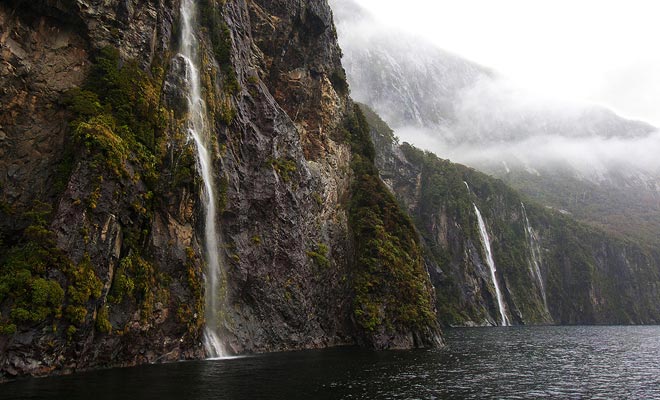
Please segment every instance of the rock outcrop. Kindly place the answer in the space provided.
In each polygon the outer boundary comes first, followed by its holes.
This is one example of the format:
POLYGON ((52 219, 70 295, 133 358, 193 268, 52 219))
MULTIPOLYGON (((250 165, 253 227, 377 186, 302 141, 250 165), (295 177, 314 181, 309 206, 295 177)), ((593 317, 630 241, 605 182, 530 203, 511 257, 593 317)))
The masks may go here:
POLYGON ((486 263, 473 204, 481 210, 491 239, 499 284, 502 288, 510 320, 516 324, 656 324, 660 319, 658 284, 660 280, 660 254, 652 248, 620 239, 580 223, 557 211, 542 207, 520 196, 500 181, 467 167, 444 160, 405 143, 399 145, 392 130, 364 105, 377 153, 376 162, 381 176, 414 220, 426 251, 426 262, 437 293, 436 302, 441 325, 499 325, 499 314, 493 284, 486 263))
POLYGON ((218 196, 220 241, 224 280, 222 293, 204 294, 203 214, 193 146, 184 129, 185 114, 181 57, 177 56, 179 5, 177 1, 133 1, 41 0, 32 2, 10 1, 0 4, 0 84, 0 169, 7 172, 0 175, 0 380, 15 376, 64 373, 100 367, 203 358, 204 296, 218 296, 223 301, 220 329, 230 351, 244 353, 359 344, 375 348, 406 348, 441 344, 433 303, 433 289, 419 256, 419 238, 375 172, 368 148, 355 143, 368 143, 368 133, 349 97, 331 12, 325 1, 273 0, 200 1, 201 76, 214 143, 211 149, 218 196), (368 241, 355 244, 355 236, 373 230, 381 232, 385 223, 406 228, 384 234, 379 243, 403 249, 393 253, 368 241), (379 194, 382 201, 364 203, 361 199, 373 199, 367 189, 379 194))

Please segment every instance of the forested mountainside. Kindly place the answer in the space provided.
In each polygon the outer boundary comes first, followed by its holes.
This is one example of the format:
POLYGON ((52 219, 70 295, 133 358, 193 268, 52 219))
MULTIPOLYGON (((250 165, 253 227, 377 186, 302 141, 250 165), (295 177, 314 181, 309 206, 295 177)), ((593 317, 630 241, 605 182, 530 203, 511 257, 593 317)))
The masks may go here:
POLYGON ((495 176, 541 204, 565 211, 580 220, 618 235, 656 246, 660 245, 660 164, 651 154, 660 142, 658 129, 644 122, 625 119, 604 108, 585 104, 574 104, 548 99, 522 91, 494 71, 440 49, 436 45, 379 23, 353 0, 331 0, 337 19, 340 44, 344 52, 343 61, 354 99, 370 106, 403 137, 445 158, 468 165, 495 176))
POLYGON ((436 290, 436 303, 439 321, 444 325, 501 325, 495 287, 490 273, 483 237, 480 233, 477 212, 483 215, 492 250, 492 254, 508 320, 515 324, 632 324, 657 323, 660 319, 659 295, 660 269, 660 253, 655 249, 629 241, 622 240, 520 196, 503 182, 470 168, 441 159, 406 143, 400 144, 387 124, 366 106, 362 106, 370 124, 376 149, 376 163, 382 178, 411 216, 422 238, 426 264, 436 290))

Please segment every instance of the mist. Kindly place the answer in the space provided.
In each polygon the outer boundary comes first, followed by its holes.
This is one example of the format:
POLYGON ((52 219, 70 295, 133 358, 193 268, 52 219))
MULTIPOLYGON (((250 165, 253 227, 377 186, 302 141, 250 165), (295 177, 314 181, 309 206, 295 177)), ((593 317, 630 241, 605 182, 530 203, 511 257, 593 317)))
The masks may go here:
POLYGON ((651 176, 660 174, 660 131, 644 122, 624 120, 609 110, 580 104, 547 99, 515 87, 504 79, 493 78, 480 80, 458 92, 455 97, 453 118, 444 126, 424 127, 413 124, 401 124, 396 129, 396 133, 401 139, 447 159, 491 171, 498 166, 505 170, 517 165, 524 167, 528 172, 537 174, 541 171, 560 168, 570 168, 576 171, 576 177, 596 181, 605 180, 610 172, 633 175, 643 174, 651 176))
POLYGON ((612 172, 654 180, 660 175, 660 132, 649 123, 624 119, 607 108, 581 101, 550 97, 520 86, 497 72, 441 49, 425 38, 409 34, 377 21, 366 11, 350 0, 334 0, 333 5, 338 23, 339 40, 345 55, 344 62, 353 98, 370 106, 393 128, 400 139, 448 159, 492 172, 499 167, 502 174, 518 165, 534 175, 553 168, 572 169, 576 177, 601 182, 612 172))
MULTIPOLYGON (((628 118, 644 120, 660 126, 660 67, 660 52, 655 51, 660 33, 660 26, 657 22, 658 6, 656 2, 644 0, 558 0, 548 1, 502 0, 494 2, 489 0, 446 1, 410 0, 406 3, 383 0, 355 0, 363 7, 384 25, 422 37, 437 47, 496 70, 520 86, 553 97, 589 102, 607 107, 628 118)), ((334 0, 335 9, 346 7, 347 0, 334 0)))

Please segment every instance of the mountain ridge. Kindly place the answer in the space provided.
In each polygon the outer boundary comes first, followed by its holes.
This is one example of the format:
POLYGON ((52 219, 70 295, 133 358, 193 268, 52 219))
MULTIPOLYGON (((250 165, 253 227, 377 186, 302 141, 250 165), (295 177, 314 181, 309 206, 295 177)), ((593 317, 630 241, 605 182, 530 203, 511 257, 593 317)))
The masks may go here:
POLYGON ((660 134, 657 128, 642 121, 628 120, 603 107, 544 99, 516 87, 497 74, 457 56, 446 53, 416 37, 382 25, 363 10, 357 17, 347 15, 343 8, 360 7, 352 0, 335 0, 339 37, 344 53, 343 60, 355 99, 370 106, 390 124, 403 139, 449 159, 471 166, 502 179, 530 197, 552 208, 566 210, 582 221, 656 246, 660 232, 660 166, 653 154, 660 150, 660 134), (413 50, 406 52, 400 49, 404 46, 413 50))

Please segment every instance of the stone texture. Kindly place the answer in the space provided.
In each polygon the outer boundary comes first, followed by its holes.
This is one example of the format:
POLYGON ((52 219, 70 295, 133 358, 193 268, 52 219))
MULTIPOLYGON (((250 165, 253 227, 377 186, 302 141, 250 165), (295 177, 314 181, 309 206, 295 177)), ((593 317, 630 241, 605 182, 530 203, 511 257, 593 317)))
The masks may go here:
MULTIPOLYGON (((17 334, 0 336, 0 380, 20 375, 62 374, 94 368, 204 358, 202 342, 203 314, 203 214, 198 180, 192 175, 182 182, 176 180, 182 165, 189 161, 194 175, 194 149, 182 128, 185 115, 181 59, 177 56, 174 29, 179 12, 178 1, 142 1, 40 0, 31 2, 10 1, 0 4, 0 166, 0 198, 12 211, 0 224, 4 237, 18 234, 27 224, 21 216, 37 199, 54 205, 50 228, 55 234, 57 246, 76 264, 88 257, 103 285, 101 296, 86 305, 87 317, 69 341, 66 337, 67 322, 55 318, 33 326, 19 326, 17 334), (94 54, 106 46, 118 48, 123 62, 134 60, 146 71, 155 66, 165 68, 161 104, 166 111, 166 126, 157 132, 158 179, 150 188, 135 162, 128 160, 124 177, 99 168, 85 149, 75 149, 74 165, 62 188, 53 186, 66 146, 72 143, 68 114, 62 102, 63 93, 84 83, 94 54), (154 268, 147 273, 151 288, 140 296, 112 303, 113 284, 125 261, 140 256, 154 268), (100 333, 94 323, 106 306, 113 333, 100 333)), ((358 327, 353 319, 353 296, 351 286, 352 245, 346 210, 351 184, 351 154, 342 123, 353 106, 346 90, 333 86, 343 73, 332 15, 326 1, 310 2, 295 0, 237 0, 224 3, 222 15, 230 33, 231 61, 240 88, 234 92, 225 87, 226 69, 214 60, 212 46, 205 32, 200 29, 202 76, 213 135, 214 173, 222 207, 218 219, 224 275, 222 334, 231 352, 244 353, 328 347, 356 343, 358 327), (308 253, 322 245, 327 246, 328 265, 318 265, 308 253), (276 169, 277 161, 294 167, 286 175, 276 169), (230 109, 234 118, 219 117, 230 109)), ((408 348, 434 344, 434 332, 378 337, 378 348, 408 348)), ((48 271, 66 288, 67 279, 60 270, 48 271)))

